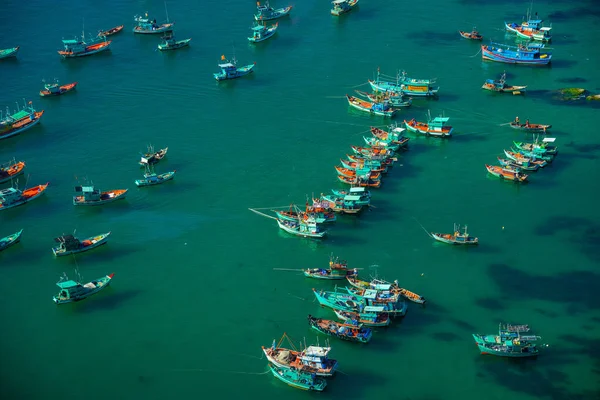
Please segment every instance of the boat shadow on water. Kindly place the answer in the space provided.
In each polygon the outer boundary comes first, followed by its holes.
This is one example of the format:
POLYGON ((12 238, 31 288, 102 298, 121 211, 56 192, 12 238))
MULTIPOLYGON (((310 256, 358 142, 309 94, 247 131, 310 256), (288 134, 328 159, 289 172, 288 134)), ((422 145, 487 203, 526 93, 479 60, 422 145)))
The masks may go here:
POLYGON ((87 313, 97 311, 104 311, 113 310, 121 306, 128 301, 138 296, 142 291, 137 289, 129 290, 122 290, 112 286, 112 284, 101 292, 89 298, 72 304, 72 312, 77 313, 87 313))
POLYGON ((97 53, 92 56, 82 57, 78 57, 74 59, 65 59, 61 57, 61 63, 66 66, 67 70, 71 71, 77 71, 85 69, 90 68, 90 64, 96 64, 97 67, 98 64, 106 66, 107 61, 112 57, 112 50, 108 50, 97 53))

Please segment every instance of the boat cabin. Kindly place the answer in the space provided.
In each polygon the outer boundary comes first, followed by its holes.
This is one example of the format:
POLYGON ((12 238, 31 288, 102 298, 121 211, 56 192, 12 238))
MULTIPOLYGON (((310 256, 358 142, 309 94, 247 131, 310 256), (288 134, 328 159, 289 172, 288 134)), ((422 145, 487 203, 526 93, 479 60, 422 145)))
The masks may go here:
POLYGON ((84 197, 83 198, 84 202, 93 201, 100 201, 101 199, 101 192, 99 189, 95 189, 94 186, 76 186, 74 189, 76 194, 77 193, 84 197))
POLYGON ((61 289, 57 297, 58 300, 67 300, 72 299, 81 295, 87 292, 83 285, 77 282, 70 280, 66 281, 57 283, 57 286, 61 289))
POLYGON ((64 47, 65 51, 74 53, 78 53, 85 52, 86 48, 86 44, 82 41, 76 40, 62 40, 64 47))
POLYGON ((385 308, 381 306, 365 306, 363 310, 363 313, 370 314, 378 314, 383 313, 385 312, 385 308))
POLYGON ((12 188, 1 189, 0 192, 0 203, 7 203, 12 202, 20 198, 21 197, 21 193, 22 192, 15 188, 10 187, 12 188))
POLYGON ((309 366, 313 368, 322 369, 327 369, 331 366, 328 365, 328 354, 332 348, 328 347, 309 346, 302 354, 299 358, 302 364, 309 366))
POLYGON ((64 235, 54 239, 55 241, 56 242, 60 244, 58 248, 68 251, 79 249, 81 246, 81 242, 76 238, 72 235, 64 235))

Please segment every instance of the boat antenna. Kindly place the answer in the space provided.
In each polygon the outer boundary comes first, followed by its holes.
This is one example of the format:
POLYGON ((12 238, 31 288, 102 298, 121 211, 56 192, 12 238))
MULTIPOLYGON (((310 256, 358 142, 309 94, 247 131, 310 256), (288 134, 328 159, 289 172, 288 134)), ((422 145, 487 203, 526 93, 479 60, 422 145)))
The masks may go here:
POLYGON ((167 6, 166 1, 164 2, 165 6, 165 9, 167 21, 168 24, 169 22, 169 20, 167 6))

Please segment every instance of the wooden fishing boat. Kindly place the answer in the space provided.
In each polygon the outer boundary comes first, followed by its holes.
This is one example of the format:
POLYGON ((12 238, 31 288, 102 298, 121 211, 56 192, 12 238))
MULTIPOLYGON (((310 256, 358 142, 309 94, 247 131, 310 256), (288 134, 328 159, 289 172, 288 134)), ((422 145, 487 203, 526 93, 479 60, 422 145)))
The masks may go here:
POLYGON ((476 30, 476 28, 472 28, 474 29, 470 32, 462 31, 459 30, 459 33, 463 38, 473 40, 477 40, 481 41, 483 38, 483 36, 479 34, 476 30))
POLYGON ((343 183, 348 184, 352 186, 370 187, 379 188, 381 185, 381 180, 364 179, 360 177, 351 178, 342 175, 338 175, 338 179, 343 183))
POLYGON ((369 289, 373 288, 371 283, 366 281, 361 280, 357 275, 353 275, 346 278, 349 284, 354 287, 361 289, 369 289))
POLYGON ((414 133, 419 133, 428 136, 439 137, 446 138, 451 137, 453 131, 453 127, 446 125, 449 119, 448 117, 436 117, 432 119, 430 113, 428 113, 428 122, 419 122, 414 119, 408 121, 404 120, 405 125, 407 130, 414 133))
POLYGON ((371 198, 371 194, 369 190, 363 187, 353 187, 348 190, 339 190, 331 189, 332 193, 337 196, 346 196, 348 195, 359 196, 362 203, 362 205, 369 206, 371 198))
POLYGON ((369 328, 365 328, 360 325, 359 326, 341 323, 335 321, 312 317, 310 314, 308 318, 309 325, 315 330, 322 333, 330 336, 334 336, 340 339, 355 342, 368 343, 372 336, 372 330, 369 328))
POLYGON ((334 213, 322 209, 318 211, 306 204, 305 210, 303 211, 295 205, 291 204, 288 210, 272 210, 277 216, 277 218, 291 222, 295 222, 299 220, 305 221, 312 220, 317 224, 322 224, 328 222, 334 222, 336 218, 334 213))
POLYGON ((557 155, 558 151, 557 147, 549 144, 554 142, 556 138, 544 138, 540 144, 537 139, 532 143, 523 142, 519 142, 513 141, 513 143, 518 150, 522 150, 530 152, 537 153, 544 155, 557 155))
POLYGON ((78 83, 76 82, 71 83, 64 85, 60 85, 57 79, 53 84, 44 84, 44 89, 39 92, 40 96, 44 97, 51 96, 57 96, 74 90, 78 83))
POLYGON ((406 137, 401 134, 407 129, 395 126, 390 126, 390 130, 389 132, 379 128, 375 127, 370 127, 370 130, 373 136, 383 141, 387 141, 392 143, 397 144, 402 147, 406 147, 410 139, 406 137))
POLYGON ((489 45, 482 45, 481 48, 482 58, 486 60, 512 64, 535 65, 548 65, 551 61, 553 55, 549 52, 542 52, 543 45, 528 44, 527 46, 523 45, 513 46, 502 44, 492 43, 489 45))
POLYGON ((488 335, 474 334, 472 335, 481 353, 499 356, 520 358, 537 356, 539 352, 535 343, 540 337, 529 333, 530 329, 528 325, 513 325, 507 324, 503 326, 502 322, 499 326, 499 331, 498 335, 488 335))
POLYGON ((503 167, 521 172, 522 171, 536 171, 541 167, 537 164, 531 164, 526 161, 516 161, 509 159, 504 159, 497 157, 499 164, 503 167))
POLYGON ((485 83, 483 84, 482 89, 483 89, 495 92, 507 93, 511 93, 514 95, 524 93, 527 87, 528 86, 515 86, 506 84, 506 72, 504 72, 498 80, 487 79, 485 83))
POLYGON ((365 154, 345 154, 349 161, 356 162, 360 162, 377 161, 391 169, 397 160, 397 158, 389 156, 382 155, 378 155, 371 153, 365 154))
POLYGON ((375 115, 392 118, 396 114, 397 110, 392 109, 389 102, 377 103, 373 103, 362 100, 352 96, 346 95, 347 100, 350 106, 358 110, 369 113, 375 115))
POLYGON ((366 169, 369 169, 371 172, 376 173, 386 174, 388 171, 388 165, 384 164, 379 161, 373 160, 368 160, 362 159, 358 161, 353 161, 341 159, 340 160, 343 168, 358 171, 366 169))
POLYGON ((521 172, 497 166, 487 165, 485 165, 489 173, 504 180, 509 181, 520 183, 526 182, 528 178, 528 175, 521 173, 521 172))
POLYGON ((257 1, 257 14, 253 15, 256 21, 264 21, 277 19, 282 17, 288 15, 291 10, 294 6, 288 6, 283 8, 275 9, 271 7, 268 0, 266 0, 262 5, 257 1))
POLYGON ((359 0, 334 0, 332 1, 333 7, 331 10, 331 14, 335 16, 339 16, 346 13, 351 11, 357 4, 359 0))
POLYGON ((354 287, 364 290, 366 289, 385 290, 391 291, 400 295, 409 300, 419 304, 423 304, 427 301, 425 298, 417 294, 399 286, 397 279, 392 283, 378 279, 374 279, 370 282, 364 281, 359 279, 357 275, 346 277, 347 281, 354 287))
POLYGON ((389 157, 393 156, 394 152, 390 150, 383 147, 369 147, 351 146, 351 148, 355 154, 369 157, 374 156, 389 157))
POLYGON ((74 58, 92 55, 110 49, 111 41, 107 40, 105 36, 98 36, 87 41, 85 39, 85 33, 83 29, 81 39, 74 38, 76 39, 62 40, 64 48, 63 50, 59 50, 58 53, 62 58, 74 58))
POLYGON ((0 59, 10 58, 12 57, 16 57, 20 47, 18 45, 17 47, 6 49, 0 49, 0 59))
POLYGON ((342 213, 351 215, 355 215, 361 212, 364 207, 357 202, 361 198, 358 196, 346 196, 324 195, 322 193, 320 199, 313 199, 313 205, 318 203, 322 206, 326 207, 334 212, 338 213, 342 213))
POLYGON ((409 300, 418 304, 424 304, 426 303, 426 299, 418 294, 403 288, 398 288, 398 293, 403 297, 409 300))
POLYGON ((13 187, 5 189, 0 189, 0 211, 8 209, 14 207, 22 205, 37 198, 42 195, 45 191, 49 184, 50 183, 45 184, 32 187, 26 189, 22 191, 18 189, 13 187))
POLYGON ((298 351, 288 336, 284 333, 278 344, 274 339, 271 347, 261 346, 263 352, 269 362, 277 367, 284 369, 294 369, 309 373, 313 373, 317 376, 330 377, 334 375, 337 369, 338 363, 337 361, 328 357, 331 347, 309 346, 300 351, 298 351), (280 347, 285 337, 288 341, 291 349, 280 347))
POLYGON ((393 141, 382 140, 376 137, 366 137, 362 136, 365 142, 368 146, 386 148, 394 152, 396 152, 400 149, 400 145, 396 143, 391 142, 393 141))
POLYGON ((327 384, 326 380, 321 377, 314 376, 310 373, 295 369, 288 369, 280 368, 270 363, 269 362, 269 367, 273 375, 288 385, 294 388, 311 391, 323 391, 327 384))
POLYGON ((164 40, 157 46, 160 51, 166 51, 179 49, 188 46, 191 38, 180 40, 176 40, 171 30, 167 34, 160 39, 164 40))
POLYGON ((148 152, 144 153, 141 153, 141 159, 139 165, 146 168, 148 165, 152 165, 157 163, 163 159, 166 155, 168 151, 168 147, 161 149, 155 152, 153 146, 149 145, 148 148, 148 152))
POLYGON ((340 261, 337 259, 330 258, 329 267, 328 269, 318 268, 309 268, 303 271, 304 276, 312 278, 328 280, 340 280, 355 274, 355 271, 349 270, 346 261, 340 261))
POLYGON ((22 235, 23 229, 20 230, 20 231, 7 236, 2 238, 0 238, 0 251, 4 250, 11 246, 20 242, 21 237, 22 235))
POLYGON ((386 81, 380 80, 380 71, 378 67, 376 80, 368 80, 369 83, 372 89, 377 92, 387 92, 398 93, 403 95, 428 97, 437 96, 439 91, 439 87, 435 86, 436 80, 434 79, 418 79, 408 77, 405 71, 399 72, 397 73, 395 82, 386 81))
POLYGON ((268 27, 258 22, 255 22, 255 25, 251 28, 252 32, 252 36, 247 39, 252 43, 256 43, 261 42, 273 36, 276 32, 278 27, 278 22, 270 27, 268 27))
POLYGON ((23 108, 11 114, 7 113, 5 117, 2 117, 2 113, 0 111, 0 140, 15 136, 33 127, 39 123, 45 110, 37 111, 33 108, 32 101, 30 101, 26 104, 24 104, 23 108))
POLYGON ((397 303, 399 300, 399 293, 393 291, 393 288, 391 284, 379 284, 377 289, 365 288, 365 289, 354 287, 346 287, 345 289, 350 293, 355 295, 359 298, 369 299, 371 304, 392 303, 397 303))
POLYGON ((120 189, 105 191, 103 192, 91 185, 89 186, 75 186, 74 191, 79 194, 73 197, 73 204, 81 206, 94 206, 106 204, 118 200, 125 199, 128 189, 120 189))
POLYGON ((406 101, 401 93, 391 92, 378 92, 370 93, 358 90, 355 90, 356 93, 363 97, 368 99, 373 102, 382 102, 387 101, 392 107, 397 108, 406 108, 412 106, 412 99, 408 98, 406 101))
MULTIPOLYGON (((528 165, 536 165, 541 168, 545 167, 547 165, 547 161, 541 158, 529 157, 519 152, 503 150, 506 156, 511 160, 518 163, 528 165)), ((545 157, 551 158, 551 156, 547 156, 545 157)))
POLYGON ((520 123, 518 118, 513 121, 511 121, 509 125, 511 128, 524 131, 528 133, 546 133, 553 125, 535 124, 531 124, 527 119, 525 123, 520 123))
POLYGON ((528 14, 527 21, 520 23, 522 24, 504 22, 507 31, 513 33, 522 38, 530 40, 535 40, 548 42, 552 40, 551 33, 552 27, 542 27, 543 20, 537 18, 537 12, 535 19, 531 19, 528 14))
POLYGON ((241 67, 237 67, 237 61, 234 56, 231 60, 227 60, 223 54, 220 59, 225 62, 217 65, 221 68, 221 72, 215 73, 213 74, 216 80, 219 81, 233 79, 235 79, 252 73, 256 63, 255 63, 241 67))
POLYGON ((338 310, 334 310, 336 316, 347 324, 354 325, 360 324, 364 326, 377 327, 387 326, 391 323, 390 315, 384 311, 384 307, 378 306, 366 306, 363 311, 363 313, 357 313, 338 310))
POLYGON ((362 312, 365 305, 360 298, 351 293, 338 292, 336 286, 336 291, 332 292, 322 290, 318 291, 313 288, 312 290, 317 300, 322 307, 328 307, 335 310, 339 310, 351 312, 362 312))
POLYGON ((20 175, 24 172, 25 162, 19 161, 21 162, 16 162, 16 160, 12 160, 14 161, 0 165, 0 183, 4 183, 20 175))
POLYGON ((72 235, 65 235, 55 238, 55 242, 59 243, 59 247, 52 248, 54 255, 58 257, 87 251, 105 244, 111 232, 98 235, 82 240, 80 240, 72 235))
POLYGON ((59 293, 53 297, 53 301, 57 304, 63 304, 82 300, 95 294, 109 286, 115 273, 110 274, 85 284, 70 280, 65 276, 56 284, 60 289, 59 293))
POLYGON ((118 33, 122 31, 124 27, 124 25, 120 25, 120 26, 115 27, 108 30, 102 31, 104 30, 100 30, 97 36, 101 37, 102 36, 110 36, 118 33))
POLYGON ((160 174, 153 172, 148 171, 148 172, 144 174, 144 179, 139 179, 134 181, 138 187, 142 187, 156 185, 172 180, 175 176, 176 170, 160 174))
POLYGON ((367 168, 362 169, 357 171, 352 169, 345 168, 338 166, 334 166, 339 175, 351 178, 362 177, 360 178, 376 181, 381 178, 381 172, 374 172, 367 168))
MULTIPOLYGON (((166 22, 161 24, 157 23, 156 19, 149 19, 147 11, 143 17, 138 15, 134 16, 134 21, 137 25, 133 28, 133 32, 137 34, 157 34, 172 31, 174 23, 169 22, 168 17, 168 13, 166 14, 167 18, 166 22)), ((165 11, 167 11, 166 8, 166 2, 165 5, 165 11)))
POLYGON ((454 224, 454 233, 451 234, 431 232, 431 236, 436 240, 444 243, 458 245, 478 245, 478 237, 471 237, 468 233, 466 224, 464 227, 464 233, 460 233, 460 225, 454 224))
POLYGON ((313 238, 323 238, 326 234, 327 230, 322 230, 315 221, 310 219, 306 221, 300 220, 294 221, 284 220, 276 218, 279 228, 293 235, 304 237, 313 238))

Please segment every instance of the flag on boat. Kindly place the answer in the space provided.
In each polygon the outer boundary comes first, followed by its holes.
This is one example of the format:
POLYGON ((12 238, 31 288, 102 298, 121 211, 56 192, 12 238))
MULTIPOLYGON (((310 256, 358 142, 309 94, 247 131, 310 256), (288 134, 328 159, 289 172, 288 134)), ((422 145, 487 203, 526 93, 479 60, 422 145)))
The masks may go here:
POLYGON ((223 54, 221 57, 221 60, 225 61, 223 60, 225 60, 225 56, 223 54))

